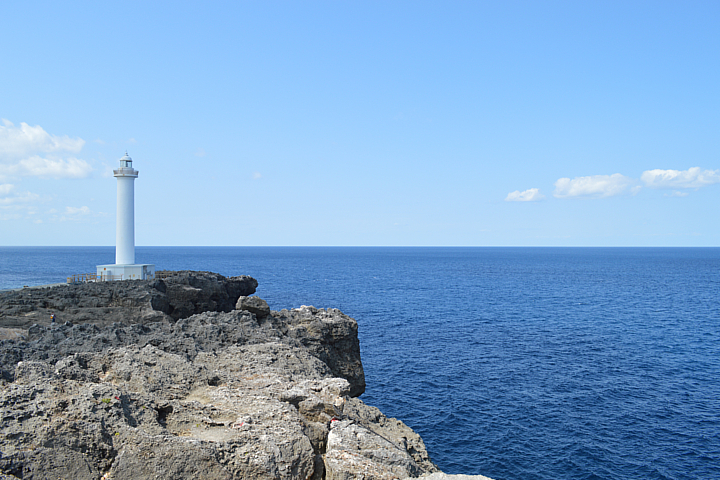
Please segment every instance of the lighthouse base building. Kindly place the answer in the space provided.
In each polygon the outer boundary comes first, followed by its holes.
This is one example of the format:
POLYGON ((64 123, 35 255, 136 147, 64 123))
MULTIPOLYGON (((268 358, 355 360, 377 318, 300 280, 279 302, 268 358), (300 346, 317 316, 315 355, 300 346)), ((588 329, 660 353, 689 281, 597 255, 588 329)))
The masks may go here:
POLYGON ((155 278, 155 265, 149 264, 135 264, 134 226, 134 181, 138 176, 139 172, 133 168, 131 158, 127 153, 120 160, 120 168, 113 171, 117 181, 117 208, 116 231, 116 263, 109 265, 97 265, 97 281, 124 280, 142 280, 155 278))
POLYGON ((143 280, 155 278, 155 264, 130 264, 126 265, 118 264, 110 264, 108 265, 97 265, 97 281, 128 280, 143 280))

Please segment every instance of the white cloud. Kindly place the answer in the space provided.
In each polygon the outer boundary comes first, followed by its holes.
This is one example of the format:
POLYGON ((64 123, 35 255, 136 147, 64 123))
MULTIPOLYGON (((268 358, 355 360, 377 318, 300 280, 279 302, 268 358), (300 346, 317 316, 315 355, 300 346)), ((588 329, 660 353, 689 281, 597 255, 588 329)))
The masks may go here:
POLYGON ((86 176, 93 170, 89 163, 73 156, 65 157, 65 155, 80 152, 86 142, 79 138, 71 138, 67 135, 63 136, 51 135, 39 126, 31 126, 23 122, 18 128, 10 121, 3 119, 0 128, 0 177, 11 176, 42 176, 58 178, 81 178, 86 176))
POLYGON ((261 178, 262 176, 260 172, 254 172, 253 175, 253 179, 255 179, 256 180, 261 178))
MULTIPOLYGON (((553 195, 557 198, 585 197, 607 197, 619 195, 625 193, 635 182, 634 180, 621 174, 617 173, 612 175, 600 175, 577 177, 573 179, 567 178, 560 178, 554 184, 556 188, 553 195)), ((639 189, 636 187, 631 189, 631 193, 636 193, 639 189)))
POLYGON ((195 153, 194 155, 198 157, 204 157, 206 156, 206 152, 202 148, 198 148, 195 153))
POLYGON ((698 188, 716 183, 720 183, 720 170, 701 170, 700 167, 692 167, 685 171, 656 169, 643 172, 641 179, 649 188, 698 188))
POLYGON ((12 122, 5 119, 1 119, 3 124, 0 128, 0 157, 21 157, 38 153, 70 152, 75 153, 79 152, 86 142, 78 137, 74 139, 67 136, 58 136, 48 134, 42 127, 38 126, 33 127, 23 122, 16 128, 12 122))
POLYGON ((15 186, 11 184, 2 184, 0 187, 0 207, 8 208, 10 206, 16 206, 19 204, 25 204, 35 202, 40 199, 39 195, 29 192, 19 193, 15 193, 15 186))
POLYGON ((86 215, 90 213, 92 211, 90 211, 89 207, 85 206, 79 207, 73 207, 67 206, 64 213, 70 215, 86 215))
POLYGON ((546 197, 542 194, 541 194, 538 188, 532 188, 522 192, 518 191, 514 191, 509 193, 505 199, 505 201, 516 201, 523 202, 534 201, 538 201, 546 197))
POLYGON ((675 191, 669 194, 664 194, 664 196, 671 197, 684 197, 690 195, 686 192, 675 191))
POLYGON ((94 212, 87 206, 76 207, 68 206, 60 213, 53 209, 50 210, 46 213, 51 214, 50 221, 57 222, 78 222, 82 223, 90 221, 93 222, 96 218, 108 216, 103 212, 94 212))
POLYGON ((54 157, 43 158, 37 155, 8 164, 0 163, 0 176, 35 176, 59 178, 85 178, 93 169, 86 161, 72 157, 65 159, 54 157))

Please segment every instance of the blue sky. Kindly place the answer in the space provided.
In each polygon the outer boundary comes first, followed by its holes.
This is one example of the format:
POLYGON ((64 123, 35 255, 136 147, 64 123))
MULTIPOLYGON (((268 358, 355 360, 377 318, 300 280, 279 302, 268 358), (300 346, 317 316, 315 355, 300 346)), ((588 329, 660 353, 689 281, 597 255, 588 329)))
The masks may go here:
POLYGON ((31 2, 4 2, 0 16, 0 245, 114 245, 116 181, 110 172, 127 149, 140 173, 136 183, 136 245, 421 245, 720 246, 720 2, 605 1, 601 2, 399 2, 31 2))

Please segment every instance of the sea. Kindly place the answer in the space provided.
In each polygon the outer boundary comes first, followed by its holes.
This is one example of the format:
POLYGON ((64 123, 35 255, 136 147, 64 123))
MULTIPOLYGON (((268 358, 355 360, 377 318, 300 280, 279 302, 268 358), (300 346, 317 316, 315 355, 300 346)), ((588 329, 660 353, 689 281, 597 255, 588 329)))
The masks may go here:
MULTIPOLYGON (((720 479, 720 248, 594 248, 176 247, 136 247, 136 261, 171 270, 208 270, 228 276, 247 274, 259 280, 257 294, 276 310, 307 305, 338 308, 357 320, 367 389, 361 398, 389 416, 400 419, 421 434, 434 462, 446 473, 481 474, 499 480, 610 479, 720 479)), ((95 265, 114 262, 114 247, 0 247, 0 289, 63 282, 70 274, 93 272, 95 265)))

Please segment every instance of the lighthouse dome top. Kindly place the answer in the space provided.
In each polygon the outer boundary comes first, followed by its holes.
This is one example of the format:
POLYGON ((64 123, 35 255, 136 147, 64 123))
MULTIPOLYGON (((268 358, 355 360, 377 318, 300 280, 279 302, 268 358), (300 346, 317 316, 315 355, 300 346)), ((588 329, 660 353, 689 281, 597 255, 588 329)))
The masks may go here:
POLYGON ((120 168, 113 170, 114 177, 128 177, 137 178, 139 172, 133 168, 132 163, 132 159, 126 152, 124 156, 120 159, 120 168))
POLYGON ((128 155, 127 150, 125 154, 120 160, 121 164, 121 167, 126 168, 132 168, 132 158, 128 155))

